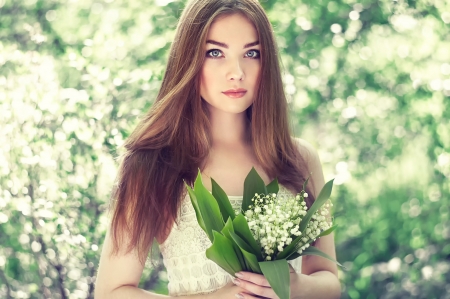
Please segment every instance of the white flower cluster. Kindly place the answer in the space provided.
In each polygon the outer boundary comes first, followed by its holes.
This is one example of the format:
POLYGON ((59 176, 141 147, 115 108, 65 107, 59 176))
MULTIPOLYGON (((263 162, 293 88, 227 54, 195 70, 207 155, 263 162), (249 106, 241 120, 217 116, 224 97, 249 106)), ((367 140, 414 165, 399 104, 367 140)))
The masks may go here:
POLYGON ((327 203, 313 215, 303 234, 299 230, 299 225, 303 218, 306 214, 308 209, 305 200, 308 196, 307 192, 303 191, 294 197, 277 196, 275 193, 267 195, 261 194, 255 194, 252 200, 253 204, 249 208, 244 215, 255 239, 260 243, 262 254, 265 260, 273 260, 287 246, 298 237, 302 237, 297 247, 299 253, 308 248, 310 243, 314 242, 319 234, 323 231, 331 227, 331 223, 327 221, 328 209, 332 203, 327 203))

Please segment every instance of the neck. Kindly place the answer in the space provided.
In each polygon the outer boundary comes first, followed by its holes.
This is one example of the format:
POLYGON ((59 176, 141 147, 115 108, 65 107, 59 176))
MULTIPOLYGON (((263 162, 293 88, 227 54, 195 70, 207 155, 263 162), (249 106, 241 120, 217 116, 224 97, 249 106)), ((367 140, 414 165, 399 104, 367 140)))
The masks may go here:
POLYGON ((249 128, 249 124, 244 111, 240 114, 228 113, 211 109, 210 112, 210 116, 211 130, 213 146, 221 144, 248 144, 250 139, 249 128))

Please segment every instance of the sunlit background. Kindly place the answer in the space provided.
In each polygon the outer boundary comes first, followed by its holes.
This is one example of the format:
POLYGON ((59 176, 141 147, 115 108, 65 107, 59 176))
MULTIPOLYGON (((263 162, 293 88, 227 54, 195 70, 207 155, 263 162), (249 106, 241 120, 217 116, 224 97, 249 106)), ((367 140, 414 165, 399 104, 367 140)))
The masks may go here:
MULTIPOLYGON (((450 223, 449 219, 450 171, 450 2, 445 0, 349 0, 339 1, 317 0, 261 0, 274 26, 283 62, 285 90, 289 97, 295 134, 309 141, 318 149, 327 179, 336 178, 333 194, 335 220, 339 225, 336 235, 338 260, 348 268, 340 273, 343 298, 450 298, 450 223)), ((151 105, 158 91, 177 20, 186 1, 150 0, 0 0, 0 298, 93 298, 94 281, 107 221, 108 198, 117 167, 117 148, 130 133, 140 117, 151 105)), ((146 267, 140 287, 166 294, 167 278, 163 266, 146 267)))

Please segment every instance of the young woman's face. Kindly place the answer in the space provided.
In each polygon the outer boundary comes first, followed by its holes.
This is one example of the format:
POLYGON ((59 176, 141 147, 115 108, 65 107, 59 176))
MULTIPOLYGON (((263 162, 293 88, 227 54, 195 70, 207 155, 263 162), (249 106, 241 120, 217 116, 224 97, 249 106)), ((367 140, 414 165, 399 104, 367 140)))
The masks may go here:
POLYGON ((260 62, 260 47, 256 30, 252 23, 241 14, 235 14, 222 17, 213 22, 208 33, 205 48, 205 60, 201 70, 200 83, 200 93, 202 97, 209 105, 210 111, 218 110, 230 113, 243 113, 253 102, 259 79, 261 65, 260 62))

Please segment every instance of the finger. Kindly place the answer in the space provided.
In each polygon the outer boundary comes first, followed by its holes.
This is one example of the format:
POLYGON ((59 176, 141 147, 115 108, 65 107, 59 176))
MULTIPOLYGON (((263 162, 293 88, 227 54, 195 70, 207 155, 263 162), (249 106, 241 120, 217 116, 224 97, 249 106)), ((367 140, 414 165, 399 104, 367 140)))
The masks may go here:
POLYGON ((248 293, 243 292, 236 295, 236 297, 240 299, 279 299, 279 297, 278 296, 274 297, 265 297, 252 294, 248 294, 248 293))
MULTIPOLYGON (((243 292, 243 293, 236 294, 236 297, 239 299, 270 299, 272 298, 259 296, 258 295, 254 295, 243 292)), ((279 299, 279 297, 274 297, 277 299, 279 299)))
POLYGON ((266 298, 258 296, 254 296, 243 293, 240 293, 242 294, 238 294, 242 296, 237 298, 241 299, 262 299, 260 298, 266 299, 266 298))
POLYGON ((238 298, 264 298, 266 297, 259 296, 248 291, 244 290, 242 291, 238 294, 235 296, 238 298), (241 297, 239 296, 240 294, 241 296, 241 297))
POLYGON ((266 287, 270 287, 270 285, 267 280, 263 275, 249 272, 242 271, 235 274, 235 275, 238 279, 247 281, 257 285, 266 287))
MULTIPOLYGON (((252 283, 252 282, 236 278, 232 282, 246 291, 240 294, 245 294, 251 296, 261 296, 264 298, 278 298, 273 290, 270 286, 268 287, 252 283)), ((246 297, 249 298, 254 298, 252 297, 246 297)))

